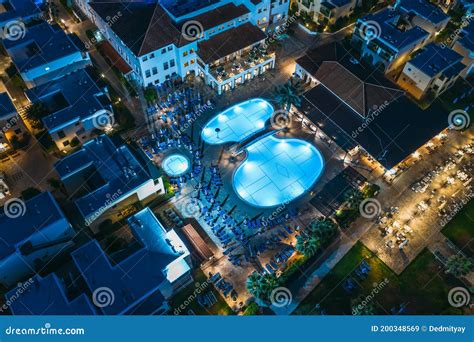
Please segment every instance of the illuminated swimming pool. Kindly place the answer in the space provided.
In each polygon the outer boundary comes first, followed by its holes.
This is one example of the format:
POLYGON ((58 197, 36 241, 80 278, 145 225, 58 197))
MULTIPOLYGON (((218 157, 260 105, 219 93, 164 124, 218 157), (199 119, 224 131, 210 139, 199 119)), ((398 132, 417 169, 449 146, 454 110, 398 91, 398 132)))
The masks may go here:
POLYGON ((162 162, 162 167, 165 173, 170 176, 175 177, 181 176, 188 171, 190 167, 190 163, 187 157, 181 154, 173 154, 164 158, 162 162))
POLYGON ((202 131, 202 138, 206 143, 214 145, 232 142, 239 142, 244 140, 255 133, 264 129, 265 123, 272 115, 274 110, 272 105, 268 102, 262 99, 256 98, 240 103, 229 108, 217 115, 208 122, 202 131))
POLYGON ((237 169, 234 174, 233 181, 235 190, 241 199, 254 206, 265 208, 278 206, 289 202, 299 197, 311 188, 322 173, 324 168, 324 160, 318 149, 308 142, 297 139, 280 139, 273 136, 267 136, 246 148, 247 158, 237 169))

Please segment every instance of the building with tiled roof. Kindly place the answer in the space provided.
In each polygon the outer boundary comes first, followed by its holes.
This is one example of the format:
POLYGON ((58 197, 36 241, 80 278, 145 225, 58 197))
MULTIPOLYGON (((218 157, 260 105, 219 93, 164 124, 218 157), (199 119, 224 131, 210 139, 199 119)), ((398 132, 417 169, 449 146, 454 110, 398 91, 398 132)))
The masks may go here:
POLYGON ((274 56, 252 56, 252 61, 246 59, 249 51, 263 44, 268 35, 264 32, 278 31, 288 18, 289 0, 239 1, 231 1, 209 0, 205 1, 189 0, 185 1, 165 0, 131 1, 75 0, 77 4, 91 19, 97 25, 99 40, 107 40, 119 56, 114 56, 114 62, 123 66, 125 62, 129 66, 126 76, 145 86, 159 85, 174 78, 183 78, 192 73, 203 77, 206 83, 212 86, 219 94, 251 79, 274 67, 274 56), (238 37, 233 48, 231 43, 221 44, 223 38, 228 36, 238 37), (244 35, 252 34, 245 47, 240 44, 246 42, 244 35), (219 65, 223 70, 217 74, 213 72, 219 65), (240 66, 232 71, 232 64, 240 66), (207 46, 213 49, 211 54, 207 46))

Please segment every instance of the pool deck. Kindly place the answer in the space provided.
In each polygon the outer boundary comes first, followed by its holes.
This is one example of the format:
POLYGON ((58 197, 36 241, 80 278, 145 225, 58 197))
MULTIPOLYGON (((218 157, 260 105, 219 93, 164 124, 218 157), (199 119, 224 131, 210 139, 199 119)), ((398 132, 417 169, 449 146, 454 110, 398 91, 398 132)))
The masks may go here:
MULTIPOLYGON (((309 204, 309 200, 331 180, 345 168, 343 161, 345 152, 333 144, 329 145, 321 138, 311 133, 306 127, 302 127, 300 122, 294 121, 287 133, 279 132, 277 137, 296 138, 311 142, 321 153, 325 162, 325 169, 320 177, 309 191, 301 197, 288 204, 286 208, 299 208, 304 212, 288 224, 294 227, 299 226, 304 227, 321 214, 314 207, 309 204)), ((247 217, 255 217, 259 215, 267 218, 275 212, 275 208, 264 209, 255 207, 245 202, 235 193, 232 183, 233 174, 237 168, 246 157, 244 152, 232 160, 229 150, 221 145, 204 145, 204 156, 203 161, 204 165, 218 164, 220 169, 223 182, 217 200, 222 201, 229 196, 225 206, 228 209, 237 206, 232 215, 238 222, 247 217)), ((199 222, 209 237, 219 249, 215 262, 206 265, 203 270, 206 274, 220 272, 222 276, 231 282, 238 294, 238 298, 235 302, 230 298, 225 299, 231 307, 237 307, 239 302, 244 302, 250 298, 245 286, 248 275, 266 263, 277 253, 279 249, 269 250, 258 257, 259 264, 243 262, 241 266, 237 267, 231 264, 227 258, 222 254, 223 249, 221 244, 208 225, 203 220, 198 218, 199 222)), ((195 192, 193 187, 197 182, 193 180, 186 186, 181 195, 174 198, 173 203, 178 209, 183 207, 195 192)), ((207 117, 202 117, 194 126, 194 138, 199 137, 202 128, 212 114, 207 117)), ((255 243, 265 242, 268 238, 278 227, 252 238, 255 243)), ((294 245, 294 239, 290 239, 280 246, 290 244, 294 245)))

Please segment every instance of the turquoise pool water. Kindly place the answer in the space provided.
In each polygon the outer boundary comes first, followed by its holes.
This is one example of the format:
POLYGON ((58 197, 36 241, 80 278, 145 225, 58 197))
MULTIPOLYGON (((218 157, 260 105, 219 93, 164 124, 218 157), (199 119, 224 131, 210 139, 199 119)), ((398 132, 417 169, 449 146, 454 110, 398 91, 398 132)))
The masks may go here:
POLYGON ((322 155, 316 147, 305 141, 297 139, 280 139, 273 136, 267 136, 246 148, 247 158, 236 170, 233 177, 233 184, 236 192, 244 201, 254 206, 265 208, 278 206, 289 202, 299 197, 311 188, 322 173, 324 168, 324 161, 322 155))
POLYGON ((187 157, 181 154, 173 154, 164 158, 162 162, 162 167, 165 173, 170 176, 175 177, 181 176, 188 171, 190 167, 190 163, 187 157))
POLYGON ((264 129, 265 123, 272 115, 274 110, 272 105, 268 102, 262 99, 256 98, 235 105, 229 108, 212 118, 205 126, 202 131, 202 137, 205 142, 209 144, 216 145, 231 142, 239 142, 244 140, 255 133, 264 129))

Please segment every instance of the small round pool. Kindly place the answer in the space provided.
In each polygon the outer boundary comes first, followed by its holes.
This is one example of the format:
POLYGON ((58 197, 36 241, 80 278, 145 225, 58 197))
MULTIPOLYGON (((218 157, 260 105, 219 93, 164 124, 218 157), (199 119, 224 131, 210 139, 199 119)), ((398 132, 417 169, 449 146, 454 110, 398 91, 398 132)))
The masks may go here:
POLYGON ((255 207, 268 208, 286 204, 305 194, 315 183, 321 175, 324 169, 324 162, 323 157, 319 150, 309 142, 298 139, 280 139, 273 136, 266 136, 246 148, 247 157, 239 166, 234 173, 233 180, 234 189, 241 199, 255 207))
POLYGON ((164 158, 162 162, 162 167, 165 173, 170 176, 175 177, 180 176, 184 174, 188 171, 190 167, 190 163, 188 158, 181 154, 173 154, 164 158))

